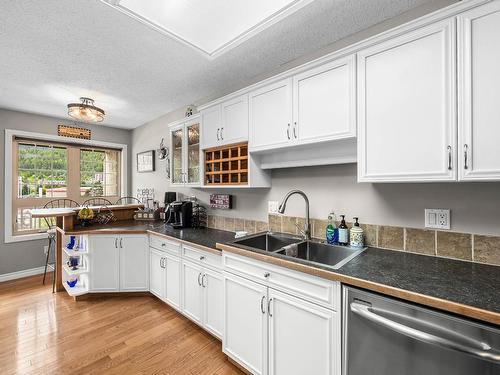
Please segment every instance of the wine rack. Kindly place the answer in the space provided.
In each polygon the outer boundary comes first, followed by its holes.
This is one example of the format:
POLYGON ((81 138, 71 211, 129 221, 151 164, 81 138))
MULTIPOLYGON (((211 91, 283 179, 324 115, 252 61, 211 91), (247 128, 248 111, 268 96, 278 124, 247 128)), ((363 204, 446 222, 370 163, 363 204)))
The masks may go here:
POLYGON ((248 143, 241 143, 239 144, 230 145, 208 149, 204 151, 205 157, 205 186, 222 185, 248 185, 248 143))

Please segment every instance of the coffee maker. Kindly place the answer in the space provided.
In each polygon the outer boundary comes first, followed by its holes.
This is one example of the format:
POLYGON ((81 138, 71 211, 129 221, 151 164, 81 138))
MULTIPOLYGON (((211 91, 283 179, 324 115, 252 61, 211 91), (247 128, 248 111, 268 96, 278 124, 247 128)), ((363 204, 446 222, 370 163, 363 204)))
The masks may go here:
POLYGON ((192 215, 193 207, 191 201, 174 201, 169 204, 168 212, 166 218, 166 224, 176 229, 192 227, 192 215))

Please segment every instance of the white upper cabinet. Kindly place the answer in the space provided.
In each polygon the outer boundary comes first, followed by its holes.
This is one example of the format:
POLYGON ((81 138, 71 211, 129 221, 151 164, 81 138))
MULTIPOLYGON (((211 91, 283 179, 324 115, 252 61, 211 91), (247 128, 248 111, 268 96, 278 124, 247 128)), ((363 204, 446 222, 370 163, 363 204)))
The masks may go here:
POLYGON ((249 94, 249 147, 250 151, 256 151, 268 149, 285 145, 293 141, 292 119, 292 79, 285 79, 285 80, 264 87, 254 91, 249 94))
POLYGON ((293 76, 293 122, 292 131, 293 137, 301 143, 307 143, 332 140, 336 139, 356 136, 356 82, 355 55, 346 58, 337 60, 293 76))
POLYGON ((456 149, 455 20, 450 19, 416 30, 358 52, 358 181, 380 182, 415 181, 442 181, 455 180, 457 175, 456 158, 456 149))
POLYGON ((201 110, 202 122, 202 149, 204 149, 248 141, 248 97, 246 94, 232 99, 205 109, 201 110))
POLYGON ((230 144, 244 142, 248 140, 248 95, 243 95, 221 104, 222 124, 220 131, 220 138, 223 144, 230 144))
POLYGON ((208 108, 201 111, 202 133, 202 144, 200 148, 205 149, 218 146, 221 140, 220 133, 222 127, 221 112, 221 105, 220 104, 208 108))
POLYGON ((500 180, 500 107, 499 103, 500 93, 500 2, 492 2, 458 16, 459 86, 459 142, 458 147, 460 180, 500 180))

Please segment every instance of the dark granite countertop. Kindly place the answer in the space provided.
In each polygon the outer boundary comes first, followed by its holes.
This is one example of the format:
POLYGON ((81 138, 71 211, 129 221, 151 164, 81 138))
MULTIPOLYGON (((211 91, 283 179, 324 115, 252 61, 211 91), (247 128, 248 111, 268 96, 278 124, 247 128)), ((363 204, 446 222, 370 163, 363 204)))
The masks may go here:
POLYGON ((412 292, 453 302, 493 312, 500 314, 500 267, 489 265, 443 258, 375 248, 369 248, 336 271, 340 274, 412 292))
POLYGON ((122 234, 149 233, 167 236, 211 249, 217 250, 216 243, 224 243, 234 240, 234 232, 205 228, 194 228, 174 229, 158 221, 153 222, 143 221, 127 220, 101 225, 93 225, 86 227, 76 227, 70 230, 64 230, 57 228, 66 235, 99 234, 122 234))
POLYGON ((219 248, 279 265, 355 286, 455 313, 496 324, 500 324, 500 267, 463 261, 376 248, 369 248, 338 269, 299 259, 259 250, 241 249, 230 242, 224 244, 218 243, 219 248))

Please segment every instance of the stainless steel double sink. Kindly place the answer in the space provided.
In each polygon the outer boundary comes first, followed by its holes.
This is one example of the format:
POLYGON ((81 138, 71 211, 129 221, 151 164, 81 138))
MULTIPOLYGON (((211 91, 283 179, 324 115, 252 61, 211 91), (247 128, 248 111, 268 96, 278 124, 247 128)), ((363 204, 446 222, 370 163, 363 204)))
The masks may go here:
POLYGON ((317 264, 328 267, 333 269, 337 269, 364 251, 367 248, 352 248, 347 246, 331 245, 314 241, 307 241, 295 236, 280 233, 264 232, 238 239, 230 243, 234 246, 252 251, 257 250, 272 253, 284 258, 292 258, 299 259, 307 263, 317 264))

